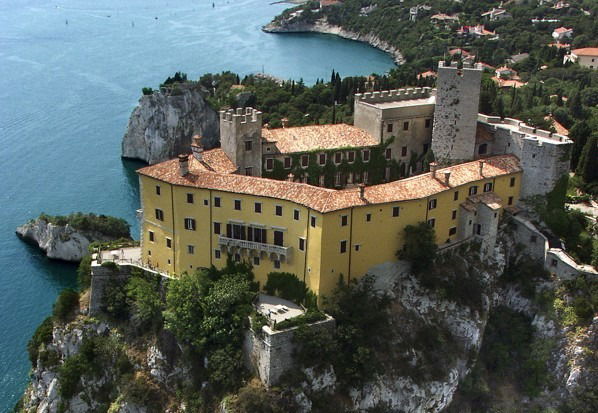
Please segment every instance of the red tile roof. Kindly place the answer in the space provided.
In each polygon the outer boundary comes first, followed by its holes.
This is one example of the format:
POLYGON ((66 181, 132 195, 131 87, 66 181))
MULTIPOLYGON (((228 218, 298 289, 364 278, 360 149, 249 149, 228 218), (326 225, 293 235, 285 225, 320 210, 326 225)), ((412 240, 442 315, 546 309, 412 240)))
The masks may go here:
POLYGON ((351 207, 402 201, 424 198, 440 193, 453 187, 463 185, 473 181, 516 173, 522 170, 518 159, 511 154, 486 158, 482 176, 479 172, 479 161, 474 161, 437 170, 437 178, 432 178, 431 172, 405 179, 384 184, 366 187, 363 198, 360 197, 359 188, 336 190, 313 186, 306 184, 239 175, 213 172, 197 167, 197 162, 190 162, 188 175, 180 176, 179 172, 178 159, 171 160, 137 170, 140 175, 146 176, 172 184, 242 194, 252 195, 292 201, 323 213, 351 207), (449 186, 444 185, 444 171, 451 171, 449 186))
POLYGON ((598 47, 591 47, 587 48, 574 49, 571 53, 576 55, 579 56, 598 56, 598 47))
POLYGON ((196 159, 192 156, 189 157, 190 169, 196 168, 221 173, 226 173, 226 174, 235 172, 237 169, 236 165, 235 165, 221 148, 214 149, 203 152, 201 162, 196 159))
POLYGON ((347 147, 362 147, 378 145, 381 142, 365 131, 352 125, 344 124, 329 124, 325 125, 316 125, 270 129, 262 128, 262 137, 267 142, 274 143, 278 150, 282 153, 293 153, 304 152, 321 149, 331 149, 347 147))

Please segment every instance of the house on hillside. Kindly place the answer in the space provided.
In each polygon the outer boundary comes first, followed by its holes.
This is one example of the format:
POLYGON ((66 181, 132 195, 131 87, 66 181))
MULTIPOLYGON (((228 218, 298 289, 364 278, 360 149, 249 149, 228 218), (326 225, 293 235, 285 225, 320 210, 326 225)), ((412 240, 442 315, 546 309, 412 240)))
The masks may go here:
POLYGON ((467 36, 471 37, 478 38, 489 36, 492 36, 493 39, 498 39, 498 35, 493 31, 486 30, 483 24, 472 26, 462 26, 457 30, 457 34, 461 36, 467 36))
POLYGON ((560 42, 564 40, 572 37, 573 33, 573 28, 560 27, 558 28, 557 28, 553 31, 552 36, 556 41, 560 42))
POLYGON ((509 19, 512 19, 512 15, 506 10, 502 8, 492 8, 492 9, 481 14, 481 17, 487 20, 492 21, 497 21, 509 19))
POLYGON ((598 69, 598 47, 590 47, 586 48, 575 49, 571 51, 570 55, 566 55, 564 58, 564 63, 569 62, 577 62, 581 66, 586 67, 592 69, 598 69))

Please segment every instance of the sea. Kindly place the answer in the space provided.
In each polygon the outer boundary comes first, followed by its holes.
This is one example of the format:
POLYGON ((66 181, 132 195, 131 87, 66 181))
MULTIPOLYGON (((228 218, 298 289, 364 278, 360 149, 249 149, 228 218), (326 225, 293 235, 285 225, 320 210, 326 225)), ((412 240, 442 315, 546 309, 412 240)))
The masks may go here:
POLYGON ((329 79, 332 69, 344 76, 387 72, 395 65, 389 56, 364 44, 327 35, 309 34, 266 34, 259 29, 290 4, 273 4, 267 0, 3 0, 0 4, 0 412, 10 412, 27 385, 31 368, 26 351, 27 342, 41 321, 51 313, 53 303, 62 289, 76 286, 76 265, 49 260, 37 249, 20 241, 15 234, 15 228, 42 213, 63 214, 78 211, 108 214, 124 218, 131 224, 134 236, 138 236, 139 226, 134 213, 139 206, 136 170, 143 163, 121 159, 121 141, 130 114, 141 94, 142 87, 156 87, 168 76, 179 70, 187 73, 190 79, 196 79, 203 73, 230 70, 242 75, 263 72, 285 79, 301 79, 312 85, 318 78, 329 79))

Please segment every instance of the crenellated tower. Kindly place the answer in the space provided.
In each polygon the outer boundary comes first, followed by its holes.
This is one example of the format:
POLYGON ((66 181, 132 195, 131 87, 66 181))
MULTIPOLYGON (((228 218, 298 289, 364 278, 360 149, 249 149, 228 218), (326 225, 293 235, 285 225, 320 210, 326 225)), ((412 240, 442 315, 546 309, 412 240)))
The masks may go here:
POLYGON ((432 148, 436 161, 442 164, 453 164, 474 159, 477 121, 480 92, 481 78, 483 70, 481 64, 464 64, 461 69, 456 62, 448 63, 440 60, 438 70, 436 101, 432 138, 432 148))
POLYGON ((220 136, 221 146, 224 151, 231 160, 238 168, 237 173, 245 175, 261 176, 262 166, 262 147, 261 140, 262 118, 262 113, 256 109, 250 108, 237 108, 236 110, 232 109, 220 111, 220 136))

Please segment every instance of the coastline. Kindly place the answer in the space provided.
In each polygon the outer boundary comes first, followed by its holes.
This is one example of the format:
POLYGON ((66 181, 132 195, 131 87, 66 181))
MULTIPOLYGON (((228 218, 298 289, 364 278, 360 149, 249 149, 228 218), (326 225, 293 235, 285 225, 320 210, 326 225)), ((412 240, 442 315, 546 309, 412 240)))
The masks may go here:
POLYGON ((282 25, 273 21, 261 28, 265 33, 306 33, 308 32, 335 35, 347 39, 369 44, 369 45, 386 53, 391 55, 396 65, 402 65, 405 61, 399 49, 382 40, 372 33, 362 34, 350 31, 338 26, 328 24, 325 20, 321 19, 312 24, 304 23, 285 23, 282 25))

